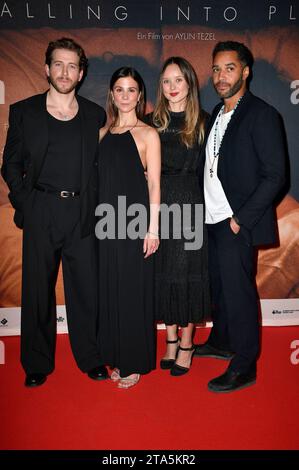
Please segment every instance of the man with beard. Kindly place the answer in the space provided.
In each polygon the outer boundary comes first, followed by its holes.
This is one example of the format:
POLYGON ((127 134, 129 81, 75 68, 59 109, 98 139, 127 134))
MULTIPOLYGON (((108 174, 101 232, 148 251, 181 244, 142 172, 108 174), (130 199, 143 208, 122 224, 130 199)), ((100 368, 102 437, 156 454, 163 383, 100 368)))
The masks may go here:
POLYGON ((254 246, 273 244, 276 240, 276 230, 273 203, 285 181, 285 149, 283 129, 279 114, 274 108, 252 94, 247 89, 246 83, 251 74, 254 57, 246 46, 237 42, 227 41, 216 44, 213 54, 212 76, 214 87, 222 102, 214 109, 206 136, 203 174, 206 209, 206 220, 209 236, 209 260, 213 310, 213 327, 207 342, 198 346, 195 355, 201 357, 210 357, 231 360, 225 373, 211 380, 208 385, 209 390, 215 392, 230 392, 254 384, 256 380, 256 364, 259 347, 258 301, 255 283, 255 259, 254 246))
POLYGON ((9 198, 16 211, 14 219, 17 226, 23 229, 22 300, 21 319, 21 362, 26 374, 25 386, 32 387, 42 385, 55 366, 56 314, 55 287, 59 265, 62 259, 65 296, 69 335, 72 349, 78 367, 92 379, 99 380, 107 378, 107 370, 102 364, 97 348, 96 333, 97 322, 94 217, 97 196, 96 173, 99 128, 104 125, 105 113, 103 109, 90 101, 75 95, 75 90, 87 69, 87 60, 83 48, 68 37, 48 43, 45 69, 50 87, 46 93, 28 98, 10 106, 9 127, 3 158, 2 175, 10 190, 9 198))

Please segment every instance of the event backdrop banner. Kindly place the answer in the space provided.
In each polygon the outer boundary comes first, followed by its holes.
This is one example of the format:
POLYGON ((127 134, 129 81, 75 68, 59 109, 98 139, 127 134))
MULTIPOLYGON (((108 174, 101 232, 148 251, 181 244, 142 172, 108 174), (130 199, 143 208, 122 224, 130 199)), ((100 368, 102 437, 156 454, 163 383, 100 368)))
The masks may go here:
MULTIPOLYGON (((299 0, 267 0, 208 0, 204 2, 197 0, 123 0, 119 1, 103 0, 9 0, 5 2, 0 0, 0 147, 2 155, 7 132, 9 105, 17 101, 46 90, 47 86, 44 69, 45 51, 49 41, 64 36, 72 37, 83 46, 89 59, 88 74, 78 93, 105 107, 109 80, 114 70, 123 65, 130 65, 136 68, 144 78, 147 91, 147 111, 152 110, 155 100, 158 74, 163 61, 170 56, 177 55, 185 57, 193 64, 199 78, 202 107, 210 113, 218 100, 211 83, 211 54, 216 42, 224 40, 235 40, 243 42, 251 49, 256 59, 250 88, 252 92, 274 106, 281 114, 286 130, 289 158, 289 181, 277 204, 278 226, 280 245, 266 249, 260 249, 258 255, 257 286, 261 300, 263 324, 272 325, 299 324, 299 140, 298 136, 299 116, 299 0)), ((0 179, 0 335, 19 334, 21 276, 21 252, 22 232, 13 225, 13 210, 8 201, 6 184, 0 179)), ((57 317, 58 331, 67 332, 64 307, 59 307, 57 317)), ((64 306, 61 271, 57 285, 57 304, 64 306)))

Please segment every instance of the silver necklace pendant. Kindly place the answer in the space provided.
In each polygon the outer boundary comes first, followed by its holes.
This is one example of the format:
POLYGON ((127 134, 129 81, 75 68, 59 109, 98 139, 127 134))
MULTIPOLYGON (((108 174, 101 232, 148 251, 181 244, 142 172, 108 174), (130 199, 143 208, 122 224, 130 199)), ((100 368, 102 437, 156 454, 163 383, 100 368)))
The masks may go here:
POLYGON ((69 120, 73 117, 71 115, 65 114, 60 111, 58 111, 59 118, 65 121, 69 120))
MULTIPOLYGON (((216 139, 218 130, 219 122, 221 117, 224 113, 224 105, 223 105, 220 110, 218 115, 216 119, 214 131, 214 141, 213 152, 214 156, 213 157, 213 161, 210 168, 210 177, 213 178, 213 174, 214 172, 213 167, 216 159, 219 155, 219 153, 223 139, 227 129, 227 125, 221 138, 221 139, 218 150, 218 153, 216 153, 216 139)), ((235 106, 232 111, 235 112, 240 102, 243 97, 243 94, 238 100, 235 106)))
POLYGON ((213 178, 214 170, 213 168, 214 166, 215 161, 218 156, 218 154, 216 155, 214 155, 212 163, 209 169, 210 177, 213 178))

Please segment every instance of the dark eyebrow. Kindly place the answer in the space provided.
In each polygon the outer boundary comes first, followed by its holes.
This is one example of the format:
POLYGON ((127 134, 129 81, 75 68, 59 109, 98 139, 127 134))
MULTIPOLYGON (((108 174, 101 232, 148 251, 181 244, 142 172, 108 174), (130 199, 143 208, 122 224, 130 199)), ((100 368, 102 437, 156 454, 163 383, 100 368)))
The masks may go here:
MULTIPOLYGON (((226 68, 228 66, 236 66, 236 63, 233 62, 225 64, 226 68)), ((214 67, 218 67, 220 65, 216 64, 214 64, 213 63, 212 68, 214 67)))
MULTIPOLYGON (((63 60, 55 59, 51 61, 54 63, 58 63, 56 62, 63 63, 63 60)), ((80 65, 72 62, 67 63, 71 65, 79 66, 80 65)))
MULTIPOLYGON (((184 78, 184 75, 177 75, 175 76, 173 77, 175 78, 184 78)), ((161 78, 165 79, 169 79, 171 77, 166 76, 161 78)))
POLYGON ((132 89, 132 88, 137 90, 139 88, 135 86, 122 87, 124 86, 119 85, 115 85, 115 88, 123 88, 121 89, 125 88, 132 89))

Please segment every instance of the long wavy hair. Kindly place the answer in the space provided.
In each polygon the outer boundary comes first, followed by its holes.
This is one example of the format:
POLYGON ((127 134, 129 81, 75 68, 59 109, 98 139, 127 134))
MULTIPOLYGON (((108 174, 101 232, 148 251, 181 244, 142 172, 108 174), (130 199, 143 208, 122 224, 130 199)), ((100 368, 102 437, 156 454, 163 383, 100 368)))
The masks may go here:
POLYGON ((125 66, 116 70, 113 74, 111 78, 107 98, 106 106, 108 117, 112 125, 117 121, 118 115, 118 109, 115 105, 112 98, 112 93, 114 85, 118 79, 128 77, 132 77, 138 85, 138 90, 140 94, 138 102, 136 108, 136 115, 138 119, 142 119, 144 117, 145 109, 145 86, 142 78, 135 68, 129 66, 125 66))
POLYGON ((205 117, 200 104, 199 85, 196 73, 191 64, 185 59, 181 57, 176 57, 174 56, 167 59, 163 65, 160 75, 158 88, 156 105, 153 114, 153 123, 157 128, 158 132, 162 132, 166 130, 170 121, 169 104, 163 93, 163 76, 167 67, 172 64, 176 64, 181 71, 188 85, 189 89, 187 97, 185 113, 185 125, 180 131, 181 140, 188 148, 193 147, 196 142, 202 143, 204 137, 205 121, 205 117))

